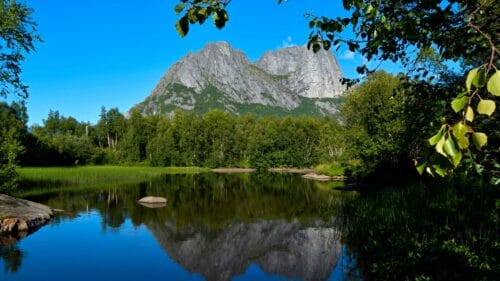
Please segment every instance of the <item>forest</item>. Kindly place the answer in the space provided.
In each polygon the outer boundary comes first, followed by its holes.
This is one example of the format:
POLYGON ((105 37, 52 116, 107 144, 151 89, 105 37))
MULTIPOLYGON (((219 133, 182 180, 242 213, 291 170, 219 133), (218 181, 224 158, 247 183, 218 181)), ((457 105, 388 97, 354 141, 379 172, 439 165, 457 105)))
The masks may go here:
MULTIPOLYGON (((226 167, 249 167, 261 169, 272 167, 313 167, 323 163, 344 167, 350 175, 359 178, 374 176, 383 181, 396 181, 394 175, 384 179, 384 174, 391 175, 396 169, 402 177, 414 177, 418 174, 413 165, 413 160, 430 148, 423 138, 438 127, 424 117, 431 114, 440 115, 452 109, 443 108, 439 98, 432 102, 421 103, 419 97, 426 93, 421 90, 417 93, 411 90, 411 82, 397 76, 383 72, 372 73, 368 80, 350 91, 340 109, 340 118, 297 116, 280 117, 246 114, 238 116, 218 110, 213 110, 201 116, 193 112, 176 111, 171 115, 154 115, 144 116, 136 111, 130 112, 128 118, 116 108, 102 108, 97 124, 81 122, 70 116, 64 117, 57 111, 50 111, 43 124, 27 128, 25 109, 19 104, 2 104, 3 135, 11 136, 10 145, 5 145, 11 155, 18 154, 13 165, 28 166, 63 166, 115 164, 124 165, 226 167)), ((428 95, 432 95, 433 86, 429 84, 428 95)))

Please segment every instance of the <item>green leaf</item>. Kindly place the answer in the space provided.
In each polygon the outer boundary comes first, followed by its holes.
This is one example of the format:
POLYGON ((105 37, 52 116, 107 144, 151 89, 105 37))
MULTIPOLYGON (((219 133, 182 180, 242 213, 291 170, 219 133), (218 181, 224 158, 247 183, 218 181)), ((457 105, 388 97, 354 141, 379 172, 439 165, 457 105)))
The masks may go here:
POLYGON ((479 69, 480 68, 475 68, 471 70, 470 70, 467 76, 466 81, 466 87, 469 92, 470 92, 473 79, 475 78, 479 69))
POLYGON ((189 11, 187 13, 188 18, 189 22, 190 23, 192 24, 197 22, 198 21, 197 14, 198 9, 189 9, 189 11))
POLYGON ((178 22, 177 20, 176 27, 175 25, 177 31, 181 37, 185 37, 189 31, 189 25, 188 18, 187 16, 183 16, 178 22))
POLYGON ((452 131, 453 135, 457 141, 457 144, 460 149, 467 149, 469 146, 469 140, 467 136, 466 135, 469 131, 469 127, 461 122, 457 122, 453 127, 452 131))
POLYGON ((465 113, 465 117, 467 121, 472 122, 474 119, 474 112, 472 108, 473 107, 468 106, 465 113))
POLYGON ((464 110, 463 109, 467 103, 468 99, 468 96, 464 96, 456 98, 451 102, 451 106, 452 108, 456 113, 462 110, 464 110))
POLYGON ((425 169, 427 164, 426 162, 421 162, 423 163, 417 163, 416 167, 417 171, 420 174, 418 175, 422 175, 425 169))
POLYGON ((488 138, 486 134, 479 132, 474 132, 476 133, 472 133, 472 140, 476 148, 479 150, 485 145, 487 144, 487 142, 488 138))
POLYGON ((437 174, 442 177, 445 177, 447 173, 447 171, 440 166, 438 165, 432 165, 432 167, 436 173, 437 174))
POLYGON ((445 137, 443 136, 438 142, 435 147, 435 150, 440 154, 446 157, 447 157, 447 155, 444 151, 443 149, 445 142, 445 137))
POLYGON ((185 7, 186 5, 185 3, 182 3, 175 5, 174 10, 177 15, 181 13, 185 7))
POLYGON ((199 8, 201 9, 197 10, 195 15, 196 19, 200 25, 203 24, 208 17, 209 16, 208 11, 206 8, 199 8))
POLYGON ((436 145, 441 138, 442 138, 444 131, 446 127, 446 125, 443 125, 440 129, 437 134, 428 139, 429 144, 432 146, 436 145))
POLYGON ((222 29, 225 25, 226 23, 229 19, 227 12, 225 10, 221 9, 222 10, 218 10, 213 13, 212 17, 214 25, 219 29, 222 29))
POLYGON ((462 154, 461 151, 456 148, 455 142, 452 137, 448 137, 445 141, 444 146, 444 150, 446 153, 451 159, 454 166, 457 167, 460 162, 462 158, 462 154))
POLYGON ((426 169, 425 169, 427 173, 431 175, 432 176, 434 176, 433 168, 432 170, 431 167, 426 167, 426 169))
POLYGON ((477 112, 480 114, 484 114, 490 116, 492 115, 495 110, 496 106, 494 101, 492 100, 486 100, 484 99, 480 101, 477 107, 477 112))
POLYGON ((496 96, 500 96, 500 71, 496 71, 490 78, 487 84, 487 90, 492 94, 496 96))
POLYGON ((479 70, 478 71, 473 80, 472 81, 472 85, 473 85, 477 88, 482 87, 486 81, 486 76, 485 69, 483 68, 479 70))
POLYGON ((373 11, 373 6, 370 4, 368 4, 365 8, 364 12, 365 12, 366 15, 368 15, 372 13, 373 11))

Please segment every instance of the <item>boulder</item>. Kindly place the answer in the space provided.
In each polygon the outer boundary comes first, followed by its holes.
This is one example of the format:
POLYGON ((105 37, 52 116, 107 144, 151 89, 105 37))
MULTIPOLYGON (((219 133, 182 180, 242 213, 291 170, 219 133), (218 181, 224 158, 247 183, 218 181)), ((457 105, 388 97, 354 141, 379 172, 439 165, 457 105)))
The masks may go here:
POLYGON ((167 203, 167 199, 162 197, 150 196, 146 196, 148 197, 144 197, 137 201, 140 203, 151 204, 165 204, 167 203))
POLYGON ((150 208, 162 208, 166 206, 167 200, 166 198, 160 197, 150 196, 146 196, 148 197, 144 197, 139 200, 138 201, 139 204, 145 207, 150 208))
POLYGON ((0 235, 9 234, 18 234, 22 232, 30 232, 35 230, 48 222, 53 215, 53 212, 51 208, 42 204, 9 196, 4 194, 0 194, 0 235))

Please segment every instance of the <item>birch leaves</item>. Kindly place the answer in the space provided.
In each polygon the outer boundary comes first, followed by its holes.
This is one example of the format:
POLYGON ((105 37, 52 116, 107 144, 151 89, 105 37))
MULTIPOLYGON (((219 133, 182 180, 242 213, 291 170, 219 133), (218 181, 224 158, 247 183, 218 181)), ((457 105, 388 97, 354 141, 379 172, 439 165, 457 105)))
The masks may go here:
POLYGON ((483 98, 480 93, 486 96, 494 98, 500 96, 500 73, 498 70, 488 78, 485 66, 471 69, 467 76, 465 85, 467 90, 458 96, 451 102, 451 106, 455 113, 461 113, 463 118, 453 125, 444 124, 435 135, 428 139, 429 144, 434 148, 436 152, 446 158, 451 166, 446 168, 439 164, 417 163, 417 170, 421 175, 425 169, 431 175, 437 174, 443 177, 453 169, 458 167, 466 153, 473 149, 480 151, 488 142, 488 136, 483 132, 479 132, 475 131, 473 125, 476 115, 483 115, 491 117, 496 110, 496 102, 492 99, 483 98), (479 100, 476 104, 473 102, 479 100), (486 85, 486 92, 484 90, 486 85))

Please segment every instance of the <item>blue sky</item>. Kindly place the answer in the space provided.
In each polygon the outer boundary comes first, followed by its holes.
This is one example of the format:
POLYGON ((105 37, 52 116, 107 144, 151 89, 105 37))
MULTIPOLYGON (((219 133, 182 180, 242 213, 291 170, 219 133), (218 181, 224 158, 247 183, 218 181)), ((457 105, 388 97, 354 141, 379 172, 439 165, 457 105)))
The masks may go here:
MULTIPOLYGON (((63 116, 72 116, 81 121, 97 122, 101 106, 118 107, 123 113, 146 97, 169 67, 190 51, 197 51, 210 41, 228 41, 234 48, 242 50, 252 61, 257 59, 267 50, 273 50, 284 46, 305 44, 310 31, 304 14, 310 12, 317 15, 335 16, 344 14, 340 1, 316 0, 294 0, 278 5, 275 0, 258 0, 254 1, 234 0, 228 8, 230 20, 226 28, 220 31, 213 27, 211 21, 191 29, 188 37, 180 38, 173 27, 177 18, 173 10, 176 0, 150 0, 146 1, 128 0, 27 0, 26 4, 34 9, 33 19, 38 23, 38 31, 45 42, 37 44, 37 51, 29 55, 23 66, 23 80, 29 85, 30 96, 27 102, 29 117, 29 125, 42 122, 50 110, 58 110, 63 116)), ((336 55, 345 75, 356 78, 355 67, 362 63, 362 58, 340 49, 336 55)))

